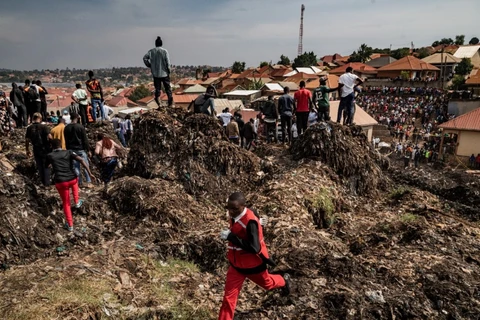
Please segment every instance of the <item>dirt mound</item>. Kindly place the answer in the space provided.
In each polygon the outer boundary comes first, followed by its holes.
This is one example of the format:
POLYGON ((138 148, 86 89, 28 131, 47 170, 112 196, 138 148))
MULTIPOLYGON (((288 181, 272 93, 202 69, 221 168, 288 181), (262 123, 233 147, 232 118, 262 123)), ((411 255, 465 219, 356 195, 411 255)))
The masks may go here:
POLYGON ((241 186, 241 190, 248 187, 264 177, 261 160, 254 155, 230 143, 223 132, 223 128, 216 119, 203 115, 190 115, 183 119, 177 118, 168 113, 153 111, 144 115, 135 122, 135 133, 128 159, 128 173, 147 178, 160 178, 182 182, 187 192, 191 194, 225 198, 227 190, 231 190, 241 186))
POLYGON ((372 150, 367 138, 363 132, 361 127, 357 126, 346 127, 336 123, 330 122, 328 123, 319 123, 312 126, 307 130, 303 136, 295 141, 291 149, 294 159, 298 160, 306 158, 311 158, 320 160, 330 166, 337 174, 341 176, 349 187, 351 191, 360 194, 365 194, 374 193, 386 180, 379 165, 385 166, 388 162, 384 161, 380 155, 372 150))

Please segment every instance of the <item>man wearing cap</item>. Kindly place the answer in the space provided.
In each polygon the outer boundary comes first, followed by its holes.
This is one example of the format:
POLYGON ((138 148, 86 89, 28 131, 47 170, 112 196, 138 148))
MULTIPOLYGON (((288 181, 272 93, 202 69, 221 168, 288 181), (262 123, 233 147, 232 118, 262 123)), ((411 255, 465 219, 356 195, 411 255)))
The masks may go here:
POLYGON ((267 265, 275 265, 269 257, 263 236, 263 228, 260 220, 253 211, 247 208, 245 199, 243 193, 237 192, 230 195, 227 204, 227 208, 230 218, 230 228, 222 231, 220 235, 221 239, 228 241, 228 253, 227 257, 230 264, 227 274, 226 279, 224 296, 218 320, 229 320, 233 319, 236 305, 239 294, 246 277, 266 290, 272 290, 277 288, 281 288, 284 295, 290 294, 290 277, 287 273, 283 276, 270 274, 267 269, 267 265))
POLYGON ((160 103, 159 99, 161 92, 161 85, 163 84, 165 92, 168 98, 168 106, 171 106, 173 103, 173 97, 170 84, 170 60, 169 55, 167 50, 162 47, 163 43, 161 37, 157 37, 155 43, 155 47, 148 51, 143 58, 144 64, 151 69, 152 74, 154 82, 155 92, 155 101, 160 108, 160 103))
POLYGON ((65 125, 67 125, 71 123, 71 118, 69 113, 68 110, 64 110, 63 113, 62 119, 65 121, 65 125))

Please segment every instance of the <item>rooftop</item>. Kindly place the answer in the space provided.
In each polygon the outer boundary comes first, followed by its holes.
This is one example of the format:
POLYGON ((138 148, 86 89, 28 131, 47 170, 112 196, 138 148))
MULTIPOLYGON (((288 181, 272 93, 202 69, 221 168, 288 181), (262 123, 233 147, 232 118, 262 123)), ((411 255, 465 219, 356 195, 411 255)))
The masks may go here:
POLYGON ((352 62, 350 63, 349 63, 329 71, 330 74, 341 74, 345 73, 348 67, 352 67, 355 72, 357 72, 365 74, 376 74, 378 70, 371 66, 358 62, 352 62))
POLYGON ((439 126, 440 128, 449 129, 461 130, 470 131, 480 131, 480 107, 474 110, 444 123, 439 126))
POLYGON ((440 53, 436 53, 434 54, 422 59, 422 61, 424 61, 428 63, 433 64, 450 63, 457 63, 461 61, 461 59, 454 56, 454 55, 447 53, 443 53, 443 55, 440 53), (442 55, 443 57, 443 62, 442 59, 442 55))
POLYGON ((380 71, 409 71, 407 70, 416 71, 423 71, 427 70, 432 71, 439 71, 440 69, 430 64, 415 57, 411 56, 407 56, 394 62, 388 65, 382 67, 377 70, 380 71))
POLYGON ((260 92, 260 90, 236 90, 223 94, 226 96, 247 96, 255 94, 260 92))
POLYGON ((465 46, 460 46, 456 52, 455 52, 454 56, 461 59, 464 58, 472 58, 480 49, 480 45, 469 45, 465 46))
MULTIPOLYGON (((378 124, 379 123, 360 107, 357 105, 355 110, 354 123, 362 127, 366 127, 371 126, 378 124)), ((330 117, 334 122, 337 117, 339 106, 340 101, 330 101, 330 117)))

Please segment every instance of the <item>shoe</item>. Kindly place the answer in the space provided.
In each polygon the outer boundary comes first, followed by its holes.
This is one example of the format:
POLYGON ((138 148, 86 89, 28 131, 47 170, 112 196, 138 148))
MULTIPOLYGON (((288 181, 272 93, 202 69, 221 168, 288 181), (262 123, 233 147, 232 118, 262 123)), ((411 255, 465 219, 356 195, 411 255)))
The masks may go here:
POLYGON ((73 230, 73 226, 69 226, 69 225, 67 222, 65 225, 65 230, 66 228, 69 232, 73 232, 74 228, 73 230))
POLYGON ((77 208, 77 209, 81 207, 82 206, 84 201, 80 199, 78 202, 78 203, 75 204, 75 208, 77 208))
POLYGON ((282 294, 283 296, 287 296, 290 295, 291 289, 291 276, 287 273, 285 273, 283 277, 284 277, 285 282, 285 286, 282 289, 282 294))

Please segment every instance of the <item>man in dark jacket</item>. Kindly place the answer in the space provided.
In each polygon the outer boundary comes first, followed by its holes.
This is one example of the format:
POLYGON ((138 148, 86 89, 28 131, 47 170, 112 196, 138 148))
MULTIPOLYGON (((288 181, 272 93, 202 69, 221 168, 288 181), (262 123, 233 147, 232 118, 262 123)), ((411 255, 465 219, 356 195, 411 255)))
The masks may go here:
POLYGON ((292 129, 291 131, 292 123, 292 118, 293 116, 295 103, 293 97, 289 95, 290 89, 289 87, 284 87, 284 94, 280 97, 278 102, 280 114, 281 121, 282 135, 282 142, 285 143, 288 134, 288 140, 290 144, 292 141, 292 129))
POLYGON ((10 99, 13 104, 17 110, 17 128, 22 128, 27 126, 28 125, 28 121, 27 110, 25 105, 23 93, 20 89, 16 83, 12 83, 12 90, 10 93, 10 99))
POLYGON ((43 86, 41 81, 37 79, 36 84, 41 90, 39 90, 40 101, 41 109, 40 113, 42 114, 43 119, 47 119, 47 103, 46 96, 48 93, 48 92, 44 86, 43 86))
MULTIPOLYGON (((75 113, 70 115, 71 119, 71 123, 66 126, 64 130, 64 134, 66 146, 67 150, 71 150, 72 151, 83 159, 87 166, 89 165, 87 152, 89 151, 89 147, 88 140, 85 129, 80 123, 78 123, 80 116, 75 113)), ((74 161, 75 170, 79 178, 79 185, 82 186, 82 177, 81 166, 78 161, 74 161)), ((91 182, 91 178, 87 170, 85 170, 86 181, 87 183, 87 188, 92 187, 91 182)))
POLYGON ((265 116, 264 121, 266 124, 266 130, 267 142, 271 141, 270 140, 270 135, 273 131, 274 138, 274 141, 277 142, 278 140, 276 129, 278 120, 278 113, 277 108, 273 100, 273 96, 270 95, 264 107, 263 108, 262 112, 264 116, 265 116))
POLYGON ((255 137, 254 120, 252 117, 249 121, 245 124, 244 129, 245 147, 249 151, 252 145, 255 147, 254 143, 255 137))
POLYGON ((27 128, 25 145, 26 149, 26 153, 27 157, 31 157, 30 144, 34 145, 33 146, 33 153, 39 175, 44 186, 50 186, 50 170, 46 166, 46 159, 47 155, 50 151, 50 145, 49 141, 52 137, 50 133, 50 129, 46 125, 42 124, 42 117, 40 113, 34 113, 32 117, 33 123, 27 128))

